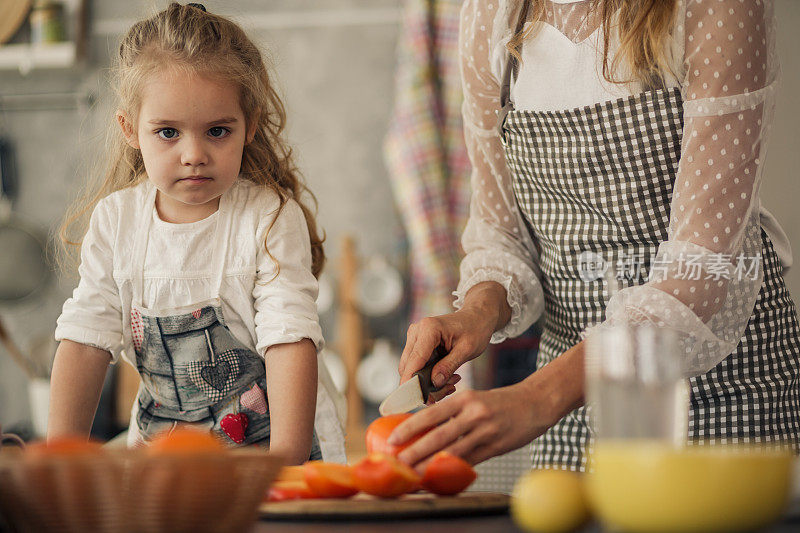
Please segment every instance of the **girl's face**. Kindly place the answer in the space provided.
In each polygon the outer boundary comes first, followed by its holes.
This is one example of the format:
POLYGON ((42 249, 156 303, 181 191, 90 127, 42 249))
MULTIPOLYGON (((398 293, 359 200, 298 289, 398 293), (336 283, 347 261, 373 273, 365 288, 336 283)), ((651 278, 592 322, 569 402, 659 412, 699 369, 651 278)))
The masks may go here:
POLYGON ((232 186, 239 175, 244 145, 252 139, 254 131, 247 131, 244 114, 240 106, 238 88, 231 83, 199 75, 164 70, 151 76, 143 86, 141 105, 134 130, 127 116, 121 112, 116 115, 130 145, 140 150, 148 177, 158 190, 156 204, 162 220, 179 223, 192 222, 207 217, 218 208, 220 196, 232 186))

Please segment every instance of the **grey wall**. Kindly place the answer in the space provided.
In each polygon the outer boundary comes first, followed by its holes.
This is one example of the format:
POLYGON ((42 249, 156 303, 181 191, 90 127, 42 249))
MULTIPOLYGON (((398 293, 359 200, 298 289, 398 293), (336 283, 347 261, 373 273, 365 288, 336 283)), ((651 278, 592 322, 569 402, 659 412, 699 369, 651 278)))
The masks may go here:
POLYGON ((797 30, 800 20, 800 3, 795 0, 777 0, 775 6, 778 23, 778 50, 782 68, 782 83, 777 99, 775 119, 765 164, 764 179, 761 191, 762 202, 776 217, 788 235, 794 254, 794 265, 786 274, 786 283, 796 303, 800 302, 800 208, 800 135, 797 130, 800 120, 800 55, 800 34, 797 30))
MULTIPOLYGON (((254 0, 233 2, 206 1, 208 10, 239 19, 271 59, 289 116, 289 135, 307 182, 319 201, 319 221, 327 233, 328 271, 335 275, 339 246, 344 233, 357 235, 357 246, 364 257, 379 252, 401 267, 405 256, 402 227, 395 211, 388 179, 382 160, 381 144, 391 110, 400 0, 283 0, 267 2, 254 0)), ((104 133, 112 112, 104 69, 116 48, 119 35, 135 20, 167 2, 129 2, 123 0, 91 1, 91 63, 69 70, 35 71, 24 77, 15 71, 0 71, 0 95, 46 92, 93 91, 100 99, 93 109, 14 111, 0 114, 3 135, 15 145, 19 180, 15 210, 43 229, 56 229, 69 202, 103 150, 104 133)), ((38 337, 51 336, 62 305, 76 282, 72 278, 55 281, 42 296, 20 306, 0 308, 0 314, 17 343, 24 348, 38 337)), ((29 418, 25 377, 0 348, 0 422, 5 429, 29 418)), ((335 335, 333 320, 322 318, 327 339, 335 335)))

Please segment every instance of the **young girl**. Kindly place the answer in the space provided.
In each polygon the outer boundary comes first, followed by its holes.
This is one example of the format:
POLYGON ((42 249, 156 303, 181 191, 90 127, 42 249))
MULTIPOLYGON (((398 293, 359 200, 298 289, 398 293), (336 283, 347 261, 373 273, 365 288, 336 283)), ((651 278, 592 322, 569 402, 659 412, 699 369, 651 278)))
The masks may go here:
POLYGON ((59 319, 55 337, 61 341, 54 363, 48 437, 69 433, 88 434, 108 364, 122 356, 137 368, 142 380, 132 412, 128 445, 137 445, 184 422, 212 430, 232 445, 260 444, 296 464, 313 458, 344 462, 343 431, 337 415, 338 397, 317 353, 323 342, 316 311, 317 280, 325 256, 311 210, 301 201, 305 189, 282 135, 286 115, 256 46, 234 22, 206 12, 200 4, 171 4, 165 11, 132 26, 120 46, 117 73, 120 106, 116 114, 116 144, 106 178, 93 196, 65 224, 64 231, 83 212, 95 207, 81 247, 80 283, 59 319))

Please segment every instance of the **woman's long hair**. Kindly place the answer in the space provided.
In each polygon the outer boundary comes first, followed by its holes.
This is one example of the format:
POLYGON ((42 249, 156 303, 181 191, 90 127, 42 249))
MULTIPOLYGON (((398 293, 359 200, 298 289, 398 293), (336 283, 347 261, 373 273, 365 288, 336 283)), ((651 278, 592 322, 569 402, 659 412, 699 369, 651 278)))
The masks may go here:
MULTIPOLYGON (((138 115, 142 86, 151 75, 164 69, 178 69, 226 80, 239 88, 240 104, 245 116, 248 131, 255 125, 255 138, 244 146, 240 176, 274 191, 280 199, 278 214, 290 198, 297 201, 305 216, 311 243, 313 274, 318 277, 324 264, 323 238, 319 234, 313 212, 302 197, 307 194, 316 209, 316 199, 304 184, 292 156, 292 150, 283 137, 286 120, 285 109, 272 83, 259 50, 238 25, 227 19, 192 6, 171 3, 165 10, 132 26, 122 41, 114 70, 115 86, 120 109, 134 120, 138 115)), ((141 153, 127 144, 118 125, 114 122, 111 126, 108 166, 102 181, 87 190, 68 212, 60 229, 59 235, 67 256, 79 249, 86 230, 87 215, 101 199, 113 192, 137 185, 146 179, 141 153)))
MULTIPOLYGON (((658 86, 671 69, 669 52, 677 4, 677 0, 593 0, 590 9, 600 17, 603 30, 604 53, 602 73, 605 79, 612 83, 627 83, 638 81, 648 86, 658 86), (616 37, 619 45, 613 57, 609 56, 609 47, 612 37, 616 37)), ((522 10, 527 2, 527 21, 536 22, 543 18, 546 0, 519 0, 522 10)), ((528 29, 514 34, 507 45, 508 50, 519 62, 521 58, 519 51, 524 40, 530 36, 535 25, 531 25, 528 29)))

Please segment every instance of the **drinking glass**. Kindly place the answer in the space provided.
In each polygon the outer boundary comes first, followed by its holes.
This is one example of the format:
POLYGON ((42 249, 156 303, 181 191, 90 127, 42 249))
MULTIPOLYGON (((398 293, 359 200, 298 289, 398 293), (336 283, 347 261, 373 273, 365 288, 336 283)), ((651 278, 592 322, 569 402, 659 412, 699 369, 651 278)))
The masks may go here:
POLYGON ((599 326, 587 336, 586 373, 587 396, 597 441, 643 439, 679 445, 685 442, 688 425, 688 388, 683 375, 677 335, 671 330, 648 325, 599 326))

